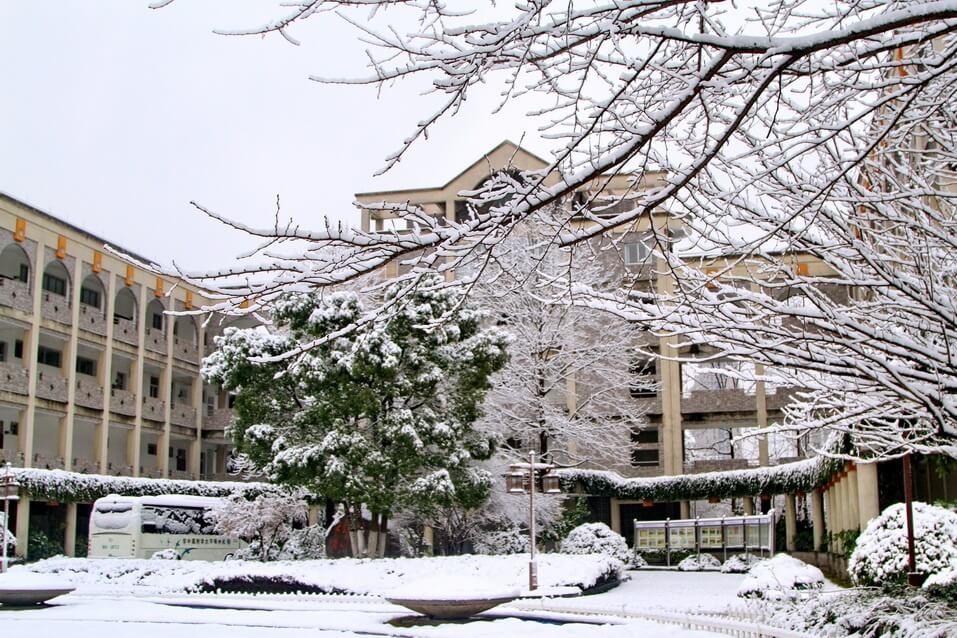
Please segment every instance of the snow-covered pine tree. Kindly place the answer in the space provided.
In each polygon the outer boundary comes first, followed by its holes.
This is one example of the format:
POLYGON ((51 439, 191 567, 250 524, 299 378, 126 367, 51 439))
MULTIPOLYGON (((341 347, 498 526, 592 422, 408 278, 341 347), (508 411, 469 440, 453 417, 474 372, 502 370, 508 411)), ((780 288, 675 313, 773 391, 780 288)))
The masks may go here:
POLYGON ((487 497, 492 479, 472 466, 473 460, 490 457, 494 440, 474 429, 491 376, 506 363, 507 338, 499 329, 483 327, 480 312, 465 301, 462 290, 443 288, 435 275, 425 275, 413 291, 391 285, 381 301, 394 306, 389 322, 366 321, 362 298, 352 291, 285 295, 273 307, 274 329, 230 329, 217 342, 218 350, 204 361, 204 375, 237 395, 232 433, 238 447, 274 481, 301 486, 347 506, 355 555, 383 555, 389 515, 399 507, 417 508, 439 500, 475 506, 487 497), (371 526, 360 534, 363 509, 372 515, 371 526))

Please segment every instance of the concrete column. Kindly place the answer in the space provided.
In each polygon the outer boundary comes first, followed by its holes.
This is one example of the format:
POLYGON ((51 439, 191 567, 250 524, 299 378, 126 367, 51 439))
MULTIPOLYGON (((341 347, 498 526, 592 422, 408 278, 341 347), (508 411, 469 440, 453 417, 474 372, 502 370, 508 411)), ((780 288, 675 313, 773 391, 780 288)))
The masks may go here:
MULTIPOLYGON (((833 489, 826 489, 823 493, 823 502, 825 509, 825 520, 826 530, 832 534, 837 531, 836 522, 834 518, 833 505, 833 489)), ((827 551, 834 553, 835 549, 832 541, 828 543, 827 551)))
POLYGON ((114 328, 115 300, 117 290, 116 273, 112 273, 107 277, 105 294, 106 320, 106 343, 102 362, 98 369, 98 377, 103 393, 104 401, 103 412, 95 432, 95 457, 101 474, 106 474, 108 469, 108 447, 110 420, 110 413, 113 373, 112 367, 114 328))
POLYGON ((857 469, 858 497, 858 509, 862 530, 869 521, 879 515, 880 511, 878 493, 878 475, 876 463, 858 464, 857 469))
POLYGON ((796 550, 796 534, 797 530, 796 511, 795 496, 792 494, 785 494, 785 527, 786 531, 785 538, 787 551, 792 552, 796 550))
POLYGON ((753 515, 755 512, 754 502, 754 498, 750 496, 745 496, 747 497, 743 497, 743 509, 745 515, 753 515))
POLYGON ((683 500, 679 502, 680 512, 680 518, 685 519, 690 519, 691 517, 690 501, 683 500))
POLYGON ((620 534, 621 534, 621 529, 620 507, 619 500, 615 498, 610 499, 611 529, 620 534))
POLYGON ((16 556, 23 558, 28 558, 29 520, 30 498, 26 496, 21 496, 17 502, 16 539, 16 548, 15 552, 16 556))
POLYGON ((65 418, 60 421, 60 444, 59 453, 63 460, 65 470, 70 471, 73 466, 73 448, 76 384, 77 377, 76 368, 77 347, 78 343, 80 295, 83 275, 82 259, 76 256, 71 293, 71 314, 72 324, 70 330, 70 335, 62 359, 64 363, 63 375, 67 382, 67 401, 65 418))
MULTIPOLYGON (((768 427, 768 416, 766 394, 766 383, 762 380, 757 380, 755 390, 755 414, 758 428, 765 429, 768 427)), ((759 465, 766 466, 770 465, 768 436, 765 433, 758 438, 759 465)), ((760 377, 765 374, 765 368, 763 364, 755 364, 755 374, 760 377)))
POLYGON ((810 506, 811 511, 814 551, 819 551, 823 544, 826 533, 824 514, 823 496, 821 490, 815 489, 810 492, 810 506))
POLYGON ((71 557, 75 556, 75 544, 77 529, 77 503, 66 503, 65 526, 64 551, 65 555, 71 557))
MULTIPOLYGON (((166 314, 163 322, 166 340, 166 357, 165 366, 160 376, 161 390, 161 397, 164 402, 164 419, 163 430, 160 440, 159 460, 161 475, 165 478, 169 478, 170 468, 169 448, 171 443, 171 417, 173 398, 172 388, 173 378, 174 329, 175 317, 166 314)), ((169 300, 170 307, 173 309, 175 302, 170 295, 169 300)))
POLYGON ((858 508, 859 501, 857 471, 849 469, 847 477, 848 497, 848 529, 861 529, 861 523, 858 508))
POLYGON ((139 476, 141 463, 140 454, 143 418, 143 404, 147 391, 144 387, 145 340, 146 332, 147 300, 147 286, 141 283, 137 297, 137 327, 138 339, 136 360, 131 369, 131 387, 136 389, 137 396, 135 402, 134 429, 128 434, 127 461, 132 467, 132 476, 139 476))
MULTIPOLYGON (((24 417, 19 424, 18 437, 18 447, 23 456, 23 465, 27 468, 32 467, 33 462, 38 364, 38 349, 43 298, 42 277, 47 262, 46 249, 41 236, 36 236, 36 258, 32 274, 31 290, 33 297, 33 311, 30 326, 24 333, 23 346, 23 364, 28 370, 28 394, 24 417)), ((20 524, 18 518, 18 553, 20 540, 19 536, 20 524)), ((27 523, 23 523, 25 531, 27 523)), ((26 540, 24 540, 24 551, 26 540)))
POLYGON ((313 526, 318 525, 320 521, 323 508, 319 505, 315 504, 310 504, 308 507, 308 525, 313 526))
MULTIPOLYGON (((663 473, 670 476, 683 474, 683 438, 681 404, 681 373, 680 364, 672 359, 677 356, 676 340, 673 336, 659 339, 659 351, 662 357, 657 362, 662 412, 661 421, 661 445, 663 473)), ((655 270, 660 274, 656 281, 657 291, 665 295, 674 292, 674 282, 663 257, 658 257, 655 270)))

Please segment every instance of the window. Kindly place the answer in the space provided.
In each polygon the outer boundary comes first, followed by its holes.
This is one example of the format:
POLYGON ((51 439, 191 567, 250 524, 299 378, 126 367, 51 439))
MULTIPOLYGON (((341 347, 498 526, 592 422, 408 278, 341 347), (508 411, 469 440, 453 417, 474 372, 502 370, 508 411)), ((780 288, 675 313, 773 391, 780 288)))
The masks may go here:
POLYGON ((657 396, 657 389, 655 385, 657 380, 656 360, 652 359, 638 360, 633 361, 630 367, 630 371, 633 376, 632 382, 629 387, 630 393, 633 398, 644 398, 657 396))
POLYGON ((61 296, 66 296, 66 280, 49 273, 44 273, 42 279, 42 288, 46 291, 61 296))
POLYGON ((657 445, 659 442, 659 428, 644 428, 646 429, 637 430, 632 432, 632 442, 639 444, 652 444, 657 445))
POLYGON ((19 266, 18 279, 22 282, 27 283, 29 279, 29 266, 26 264, 20 264, 19 266))
POLYGON ((23 341, 18 339, 14 343, 14 358, 23 359, 23 341))
POLYGON ((111 386, 112 389, 116 389, 125 390, 127 386, 127 377, 126 373, 122 372, 116 372, 114 380, 111 386))
POLYGON ((61 367, 61 352, 55 349, 39 346, 38 349, 38 363, 44 365, 57 368, 61 367))
POLYGON ((159 377, 155 376, 150 376, 149 383, 149 390, 148 390, 150 398, 159 398, 159 377))
POLYGON ((147 455, 152 456, 157 456, 157 443, 147 443, 146 449, 147 455))
POLYGON ((163 330, 163 314, 153 314, 151 320, 152 328, 158 330, 163 330))
POLYGON ((10 426, 8 433, 9 434, 13 436, 17 436, 18 434, 18 422, 12 422, 11 421, 10 426))
POLYGON ((632 451, 632 466, 657 466, 659 463, 659 449, 636 449, 632 451))
POLYGON ((175 465, 177 471, 187 471, 187 450, 182 448, 176 448, 176 454, 175 458, 176 462, 175 465))
POLYGON ((76 373, 92 376, 96 376, 96 363, 94 360, 87 358, 78 356, 76 360, 76 373))
POLYGON ((227 402, 228 408, 232 409, 234 406, 236 398, 236 395, 232 394, 228 395, 228 400, 227 402))
POLYGON ((100 308, 101 295, 99 291, 84 287, 81 287, 80 294, 80 303, 91 307, 100 308))
POLYGON ((7 360, 6 353, 6 343, 4 342, 0 342, 0 362, 4 362, 7 360))
POLYGON ((642 265, 648 261, 651 253, 649 246, 643 241, 623 243, 623 257, 625 265, 642 265))

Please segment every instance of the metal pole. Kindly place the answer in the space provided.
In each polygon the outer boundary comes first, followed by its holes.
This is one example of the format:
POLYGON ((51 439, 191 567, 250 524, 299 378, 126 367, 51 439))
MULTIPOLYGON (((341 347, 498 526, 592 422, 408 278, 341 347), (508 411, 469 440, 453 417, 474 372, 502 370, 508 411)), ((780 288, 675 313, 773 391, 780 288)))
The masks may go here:
POLYGON ((908 584, 918 587, 921 583, 920 575, 916 571, 916 562, 912 502, 913 498, 912 479, 912 470, 910 453, 904 455, 902 459, 903 465, 906 523, 908 547, 908 584))
POLYGON ((529 470, 529 523, 530 545, 529 582, 529 591, 537 590, 536 540, 534 499, 536 475, 535 474, 535 451, 530 449, 529 456, 530 465, 529 470))
POLYGON ((4 525, 2 537, 2 568, 0 568, 0 573, 5 573, 7 569, 7 564, 8 560, 7 553, 7 537, 9 526, 9 499, 6 498, 6 476, 4 476, 3 484, 4 496, 4 525))

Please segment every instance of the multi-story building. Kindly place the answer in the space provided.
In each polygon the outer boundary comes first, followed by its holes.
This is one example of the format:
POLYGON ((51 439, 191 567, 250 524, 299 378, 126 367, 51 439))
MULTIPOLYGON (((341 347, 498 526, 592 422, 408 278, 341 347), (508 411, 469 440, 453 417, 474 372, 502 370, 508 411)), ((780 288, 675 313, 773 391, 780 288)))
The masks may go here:
MULTIPOLYGON (((171 315, 167 312, 196 310, 210 301, 198 287, 150 273, 135 264, 149 261, 119 248, 106 250, 108 242, 15 198, 0 193, 0 458, 16 467, 56 469, 93 474, 194 479, 227 478, 226 463, 231 446, 223 435, 230 416, 229 397, 203 382, 199 367, 224 323, 188 314, 171 315)), ((25 547, 31 523, 67 529, 65 548, 70 553, 77 534, 86 535, 82 521, 89 507, 41 503, 22 497, 16 511, 18 546, 25 547)))

